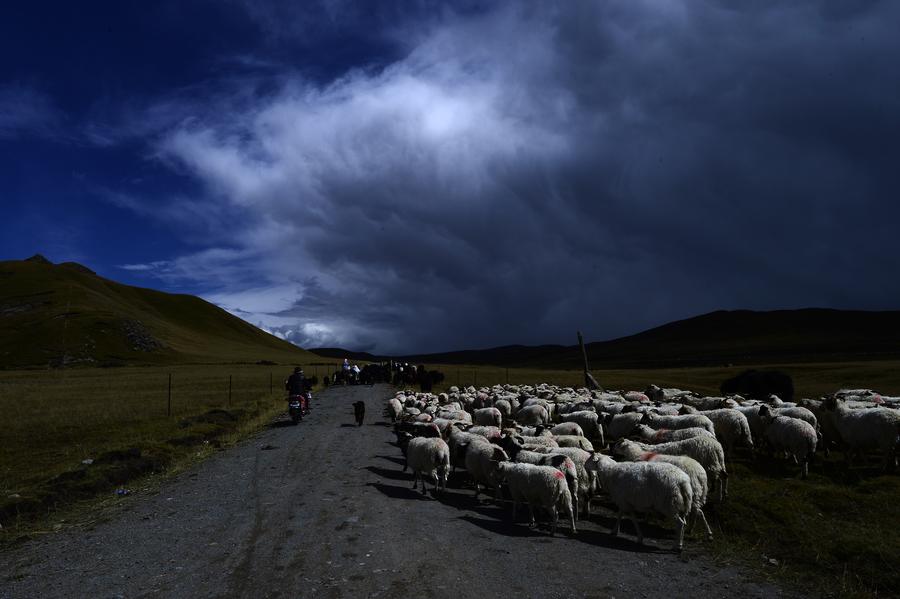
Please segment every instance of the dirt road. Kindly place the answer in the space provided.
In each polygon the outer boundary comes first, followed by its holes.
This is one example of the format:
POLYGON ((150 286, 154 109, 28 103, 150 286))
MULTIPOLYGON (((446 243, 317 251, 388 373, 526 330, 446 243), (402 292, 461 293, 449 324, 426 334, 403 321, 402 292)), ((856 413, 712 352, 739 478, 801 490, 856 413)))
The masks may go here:
MULTIPOLYGON (((442 497, 412 492, 410 473, 401 473, 402 458, 380 413, 388 386, 332 388, 318 395, 311 414, 297 427, 276 424, 249 440, 164 483, 158 493, 126 497, 119 514, 88 531, 74 530, 46 536, 0 553, 0 597, 415 597, 513 596, 518 597, 777 597, 778 588, 749 582, 736 570, 718 568, 701 556, 695 539, 690 539, 681 558, 659 547, 671 545, 670 537, 643 550, 635 544, 627 526, 618 540, 608 537, 610 519, 594 515, 589 523, 582 520, 576 538, 563 529, 550 539, 548 532, 509 522, 509 507, 474 501, 471 488, 461 487, 462 475, 442 497), (367 402, 366 425, 353 427, 352 401, 367 402)), ((648 537, 659 531, 648 526, 648 537)))

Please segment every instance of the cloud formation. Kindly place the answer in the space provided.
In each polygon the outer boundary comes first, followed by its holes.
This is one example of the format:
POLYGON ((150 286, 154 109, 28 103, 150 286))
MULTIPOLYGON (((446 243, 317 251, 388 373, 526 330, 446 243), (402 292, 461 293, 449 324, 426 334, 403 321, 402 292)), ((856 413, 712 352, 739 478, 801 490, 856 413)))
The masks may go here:
POLYGON ((10 139, 29 136, 44 137, 51 137, 57 134, 55 130, 62 120, 62 114, 56 107, 51 97, 34 86, 13 82, 0 85, 0 139, 10 139))
POLYGON ((805 307, 896 308, 900 295, 892 228, 898 220, 900 137, 900 77, 892 62, 900 50, 892 25, 900 21, 900 4, 874 1, 848 6, 817 2, 757 3, 621 0, 608 2, 514 3, 477 14, 443 11, 441 19, 396 24, 392 31, 406 31, 403 57, 385 67, 352 70, 325 85, 286 73, 275 88, 214 97, 201 116, 180 121, 155 140, 158 158, 201 184, 204 192, 191 201, 218 224, 205 251, 181 257, 163 275, 190 278, 211 289, 207 297, 303 346, 334 345, 384 352, 433 351, 514 343, 568 342, 579 327, 593 340, 613 337, 714 309, 805 307))

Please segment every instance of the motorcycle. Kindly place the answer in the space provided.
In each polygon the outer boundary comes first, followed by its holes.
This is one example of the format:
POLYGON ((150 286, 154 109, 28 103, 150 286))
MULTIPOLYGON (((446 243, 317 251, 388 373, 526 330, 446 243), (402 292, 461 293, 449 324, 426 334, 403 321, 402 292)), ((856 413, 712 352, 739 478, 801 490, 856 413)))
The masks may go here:
POLYGON ((309 413, 309 403, 311 399, 311 392, 307 391, 303 394, 289 396, 288 401, 288 412, 293 424, 296 425, 303 419, 303 416, 309 413))

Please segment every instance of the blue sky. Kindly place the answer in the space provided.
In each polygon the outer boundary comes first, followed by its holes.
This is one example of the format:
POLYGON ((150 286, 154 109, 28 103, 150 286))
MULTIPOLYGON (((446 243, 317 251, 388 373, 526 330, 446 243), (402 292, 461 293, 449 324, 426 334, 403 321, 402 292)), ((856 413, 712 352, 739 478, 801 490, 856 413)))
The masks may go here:
POLYGON ((385 352, 431 351, 519 343, 569 342, 576 327, 593 339, 609 338, 716 309, 838 308, 896 309, 900 303, 900 254, 894 249, 900 197, 900 40, 895 31, 900 5, 890 1, 759 3, 623 0, 565 2, 259 2, 33 2, 5 8, 0 25, 0 188, 5 218, 0 221, 0 258, 16 260, 40 251, 54 261, 78 260, 112 280, 201 295, 251 322, 307 347, 331 345, 385 352))

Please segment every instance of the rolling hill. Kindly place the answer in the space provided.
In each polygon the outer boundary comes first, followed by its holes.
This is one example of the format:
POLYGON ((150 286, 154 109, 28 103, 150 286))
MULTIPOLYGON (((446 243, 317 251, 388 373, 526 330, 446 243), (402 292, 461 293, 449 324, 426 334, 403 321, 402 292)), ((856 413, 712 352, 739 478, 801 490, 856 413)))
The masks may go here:
MULTIPOLYGON (((900 311, 851 311, 812 308, 796 310, 761 311, 719 311, 666 324, 631 336, 586 344, 591 368, 644 368, 749 364, 859 360, 900 358, 900 311)), ((431 364, 461 364, 507 366, 554 369, 578 369, 583 366, 579 346, 550 345, 536 346, 515 345, 479 350, 470 350, 395 357, 403 361, 431 364)))
POLYGON ((171 294, 117 283, 99 276, 89 269, 76 263, 53 264, 39 255, 24 261, 0 261, 0 369, 72 365, 100 366, 271 361, 281 363, 304 363, 317 359, 312 354, 261 330, 218 307, 195 296, 171 294))

